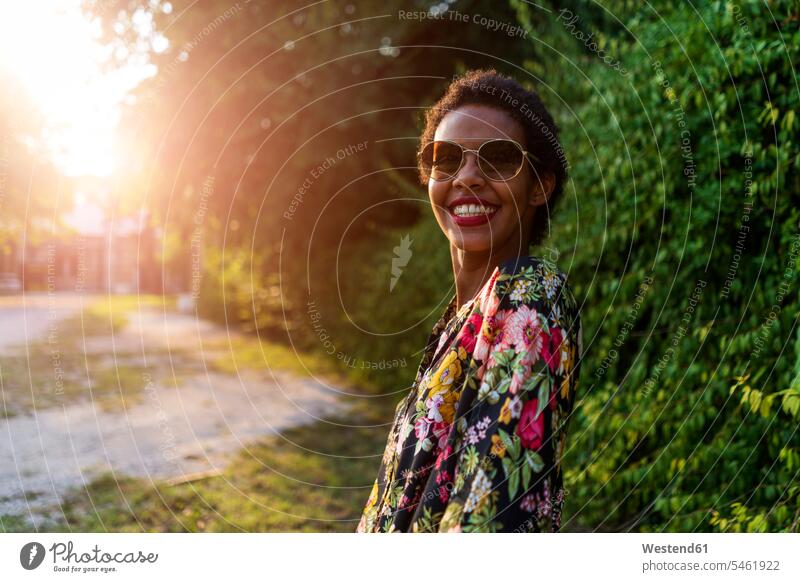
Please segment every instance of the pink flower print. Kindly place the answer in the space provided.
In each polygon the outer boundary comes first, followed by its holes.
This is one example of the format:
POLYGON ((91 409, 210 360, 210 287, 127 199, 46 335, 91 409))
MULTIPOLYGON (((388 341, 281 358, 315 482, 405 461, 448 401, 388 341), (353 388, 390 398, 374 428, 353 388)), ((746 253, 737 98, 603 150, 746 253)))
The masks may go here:
POLYGON ((414 426, 415 434, 418 440, 424 439, 428 434, 430 425, 430 421, 424 416, 419 418, 416 422, 414 426))
POLYGON ((491 419, 487 416, 486 416, 474 425, 468 428, 467 432, 465 437, 467 444, 477 444, 486 438, 486 430, 491 423, 491 419))
POLYGON ((470 316, 457 337, 458 344, 464 347, 468 354, 472 354, 475 348, 479 333, 482 327, 483 318, 480 314, 475 313, 470 316))
POLYGON ((432 433, 438 440, 437 444, 437 448, 442 449, 446 446, 448 438, 452 429, 454 425, 439 421, 432 424, 432 433))
POLYGON ((511 378, 511 382, 509 386, 509 392, 512 394, 517 394, 525 383, 530 377, 532 373, 531 366, 522 364, 524 365, 515 368, 511 378))
POLYGON ((493 348, 498 351, 502 351, 512 346, 512 342, 507 331, 507 323, 510 317, 515 312, 511 309, 510 309, 497 312, 494 319, 497 330, 494 337, 493 348))
POLYGON ((429 409, 428 413, 427 418, 434 422, 442 422, 443 418, 439 410, 440 406, 444 403, 444 397, 440 394, 436 394, 436 395, 426 400, 426 405, 429 409))
POLYGON ((486 364, 481 364, 479 368, 476 371, 475 376, 478 382, 482 383, 485 374, 486 368, 486 364))
POLYGON ((485 351, 489 356, 484 360, 487 368, 493 368, 497 365, 494 356, 508 349, 513 348, 513 344, 508 333, 508 323, 514 311, 510 308, 496 313, 491 319, 491 330, 487 335, 487 339, 491 338, 488 342, 490 345, 485 345, 485 351))
POLYGON ((436 469, 439 470, 442 468, 442 464, 446 462, 448 458, 452 455, 453 449, 451 445, 447 445, 442 451, 437 458, 435 466, 436 469))
POLYGON ((542 346, 541 326, 538 314, 535 309, 531 309, 526 305, 521 305, 509 318, 505 326, 511 342, 518 351, 525 353, 522 364, 531 364, 537 361, 540 354, 542 346))
POLYGON ((542 502, 538 508, 537 514, 540 519, 551 516, 552 505, 550 500, 546 498, 542 502))
POLYGON ((473 353, 474 358, 482 362, 486 361, 490 349, 493 344, 503 322, 498 322, 496 316, 489 316, 483 318, 482 324, 479 330, 478 335, 473 353))
POLYGON ((524 497, 520 503, 520 506, 523 510, 531 513, 535 511, 537 506, 537 500, 535 494, 529 494, 524 497))
POLYGON ((536 451, 542 447, 545 429, 544 414, 540 413, 537 418, 536 413, 538 405, 538 400, 534 398, 524 404, 520 419, 516 430, 516 434, 520 439, 521 444, 524 448, 536 451))
POLYGON ((484 317, 490 317, 494 315, 499 305, 500 301, 496 294, 495 283, 500 274, 499 268, 495 267, 495 268, 490 278, 484 286, 481 293, 480 300, 480 310, 484 317))
POLYGON ((492 338, 488 334, 492 333, 491 324, 489 319, 485 319, 477 340, 473 354, 473 358, 477 361, 486 362, 492 338))
POLYGON ((560 328, 553 327, 549 329, 549 336, 546 332, 542 331, 542 348, 541 352, 544 360, 553 373, 560 366, 561 356, 562 332, 560 328))

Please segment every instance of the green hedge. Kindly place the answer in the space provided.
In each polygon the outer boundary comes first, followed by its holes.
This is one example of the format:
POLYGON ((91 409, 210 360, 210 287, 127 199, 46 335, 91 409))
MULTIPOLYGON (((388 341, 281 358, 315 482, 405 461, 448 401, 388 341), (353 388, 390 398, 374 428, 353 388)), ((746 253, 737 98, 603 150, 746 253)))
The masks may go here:
POLYGON ((562 249, 561 267, 567 269, 583 312, 585 350, 579 408, 573 420, 567 479, 570 494, 568 527, 579 529, 650 531, 798 531, 800 484, 800 337, 798 330, 797 256, 800 249, 800 192, 797 129, 800 38, 798 3, 784 0, 768 3, 651 3, 652 9, 626 2, 609 2, 591 12, 576 10, 577 22, 555 11, 547 24, 525 3, 517 3, 520 22, 539 33, 533 44, 549 41, 554 51, 526 67, 551 81, 548 99, 561 113, 566 149, 572 161, 571 199, 567 199, 550 244, 562 249), (594 34, 599 46, 625 66, 626 75, 604 63, 583 39, 605 23, 604 34, 594 34), (573 111, 554 101, 561 98, 573 111))

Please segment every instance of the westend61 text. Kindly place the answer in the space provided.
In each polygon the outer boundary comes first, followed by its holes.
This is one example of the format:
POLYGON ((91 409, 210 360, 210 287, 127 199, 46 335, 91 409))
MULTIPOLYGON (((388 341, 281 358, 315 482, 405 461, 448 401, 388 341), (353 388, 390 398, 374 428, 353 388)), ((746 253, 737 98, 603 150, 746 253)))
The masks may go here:
POLYGON ((648 553, 708 553, 707 544, 701 544, 680 545, 664 545, 642 544, 643 552, 648 553))

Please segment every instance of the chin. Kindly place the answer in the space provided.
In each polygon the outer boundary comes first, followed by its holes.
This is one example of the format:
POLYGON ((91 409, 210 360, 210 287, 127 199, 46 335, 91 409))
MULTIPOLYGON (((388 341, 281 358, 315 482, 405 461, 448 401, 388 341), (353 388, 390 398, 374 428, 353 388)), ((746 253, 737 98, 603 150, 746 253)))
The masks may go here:
POLYGON ((469 235, 465 237, 460 236, 459 233, 453 233, 448 237, 451 243, 451 244, 460 250, 467 252, 487 252, 491 250, 493 246, 492 241, 490 237, 469 235))

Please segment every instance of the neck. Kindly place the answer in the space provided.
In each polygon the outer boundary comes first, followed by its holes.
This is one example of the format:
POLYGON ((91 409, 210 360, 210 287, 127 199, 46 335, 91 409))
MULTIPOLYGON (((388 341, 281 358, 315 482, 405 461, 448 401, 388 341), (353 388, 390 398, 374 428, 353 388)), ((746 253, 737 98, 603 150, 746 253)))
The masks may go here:
POLYGON ((474 298, 488 280, 495 267, 506 261, 519 256, 527 255, 528 246, 513 245, 495 252, 484 251, 480 252, 464 251, 451 244, 451 252, 456 290, 456 309, 460 309, 464 304, 474 298))

